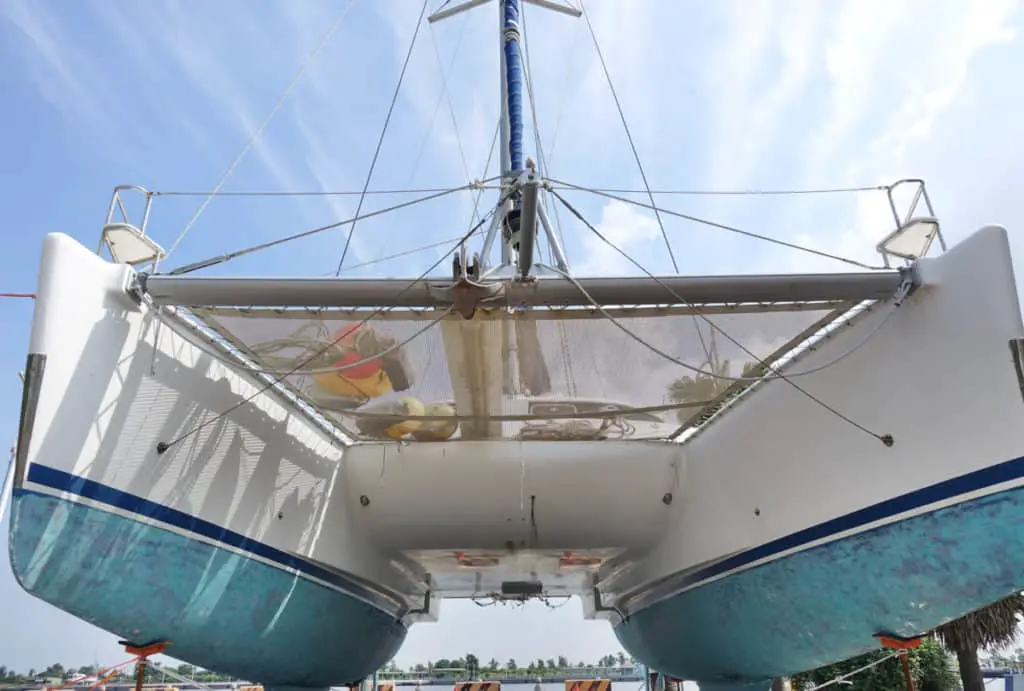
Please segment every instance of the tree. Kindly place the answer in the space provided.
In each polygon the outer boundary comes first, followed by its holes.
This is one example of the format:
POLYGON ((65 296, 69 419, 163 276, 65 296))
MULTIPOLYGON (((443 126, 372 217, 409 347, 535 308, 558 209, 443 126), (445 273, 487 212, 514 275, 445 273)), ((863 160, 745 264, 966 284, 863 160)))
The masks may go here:
POLYGON ((514 672, 518 670, 517 664, 515 660, 510 658, 506 663, 505 667, 508 672, 514 672))
POLYGON ((473 654, 467 654, 465 657, 465 667, 469 675, 475 675, 479 670, 479 659, 473 654))
MULTIPOLYGON (((711 358, 701 366, 702 373, 696 373, 692 376, 686 375, 680 377, 669 384, 667 398, 675 404, 705 402, 713 400, 733 383, 729 378, 730 360, 719 361, 713 352, 711 358)), ((757 362, 748 362, 742 369, 740 376, 746 378, 756 378, 764 372, 764 366, 757 362)), ((699 406, 680 408, 677 414, 680 422, 684 422, 698 412, 699 406)))
POLYGON ((557 661, 557 669, 568 669, 570 666, 568 659, 564 656, 558 656, 557 661))
POLYGON ((626 656, 624 652, 620 651, 617 655, 617 661, 619 666, 625 666, 626 662, 626 656))
POLYGON ((1016 593, 1009 597, 970 613, 937 628, 935 632, 946 648, 956 654, 964 691, 984 691, 984 681, 982 677, 978 654, 979 649, 999 647, 1003 647, 1014 641, 1020 614, 1024 614, 1024 595, 1016 593))

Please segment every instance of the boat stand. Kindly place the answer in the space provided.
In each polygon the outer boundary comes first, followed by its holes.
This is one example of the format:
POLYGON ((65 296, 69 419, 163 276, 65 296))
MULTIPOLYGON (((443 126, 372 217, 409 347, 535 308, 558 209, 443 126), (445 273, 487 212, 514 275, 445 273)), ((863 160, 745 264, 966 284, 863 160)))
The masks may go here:
POLYGON ((879 640, 883 648, 898 651, 902 664, 907 691, 915 691, 915 687, 909 664, 909 651, 920 646, 922 642, 922 638, 904 638, 891 635, 880 635, 875 635, 879 640))
POLYGON ((148 658, 153 655, 162 654, 171 643, 164 641, 150 643, 141 645, 131 643, 127 641, 119 641, 127 653, 136 657, 136 668, 135 691, 143 691, 145 679, 145 671, 148 664, 148 658))

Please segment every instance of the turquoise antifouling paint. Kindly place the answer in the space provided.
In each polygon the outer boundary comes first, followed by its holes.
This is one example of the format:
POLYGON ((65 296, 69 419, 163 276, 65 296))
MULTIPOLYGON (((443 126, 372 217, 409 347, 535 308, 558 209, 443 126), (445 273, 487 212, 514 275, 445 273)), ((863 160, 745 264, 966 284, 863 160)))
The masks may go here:
POLYGON ((762 679, 800 672, 875 649, 878 645, 871 635, 884 631, 910 637, 932 629, 942 621, 990 603, 1024 587, 1024 489, 1013 489, 806 550, 697 587, 634 614, 615 628, 622 645, 636 658, 669 675, 699 681, 723 683, 722 689, 741 688, 730 684, 763 683, 762 679))
POLYGON ((124 517, 46 495, 19 490, 12 503, 10 546, 11 562, 16 578, 31 594, 123 638, 139 642, 169 640, 173 644, 167 653, 191 663, 276 687, 326 688, 360 680, 385 664, 397 652, 406 635, 406 627, 391 616, 351 596, 230 551, 124 517))

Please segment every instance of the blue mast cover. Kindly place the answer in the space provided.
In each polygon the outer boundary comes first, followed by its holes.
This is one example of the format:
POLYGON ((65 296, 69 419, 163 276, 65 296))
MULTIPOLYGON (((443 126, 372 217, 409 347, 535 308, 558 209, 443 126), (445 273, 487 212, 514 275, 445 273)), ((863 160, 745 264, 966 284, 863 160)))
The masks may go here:
POLYGON ((523 133, 522 86, 523 78, 521 56, 518 44, 520 38, 519 25, 519 0, 502 0, 503 6, 504 50, 506 71, 507 103, 509 122, 509 143, 510 169, 515 172, 522 171, 525 167, 523 147, 523 133))

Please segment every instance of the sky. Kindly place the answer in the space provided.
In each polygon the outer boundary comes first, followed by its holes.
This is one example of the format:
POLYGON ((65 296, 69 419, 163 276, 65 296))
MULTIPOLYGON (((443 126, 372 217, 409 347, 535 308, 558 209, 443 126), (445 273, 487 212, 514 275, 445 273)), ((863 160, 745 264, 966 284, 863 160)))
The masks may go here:
MULTIPOLYGON (((0 263, 0 291, 33 291, 42 237, 58 230, 96 247, 113 185, 131 183, 162 193, 211 191, 243 150, 221 191, 361 191, 421 12, 418 0, 230 0, 199 4, 161 0, 6 0, 0 4, 0 207, 7 212, 0 263), (248 148, 247 144, 273 109, 273 116, 248 148)), ((924 177, 950 245, 989 222, 1007 226, 1017 258, 1024 257, 1018 196, 1024 177, 1023 92, 1015 87, 1024 58, 1021 3, 1010 0, 721 0, 587 0, 589 16, 650 187, 662 191, 838 188, 883 185, 904 177, 924 177)), ((484 170, 498 114, 496 6, 491 5, 419 30, 368 189, 452 188, 495 174, 484 170)), ((642 189, 643 182, 586 23, 528 7, 525 22, 538 122, 527 116, 527 153, 538 160, 533 134, 539 132, 549 177, 587 187, 642 189)), ((440 623, 414 627, 396 661, 404 665, 471 652, 484 659, 569 657, 589 661, 620 649, 607 623, 582 621, 580 603, 561 608, 483 609, 470 602, 446 602, 440 623)), ((850 270, 846 265, 673 217, 662 217, 678 267, 671 262, 656 218, 637 207, 588 194, 566 192, 566 199, 650 272, 712 273, 850 270)), ((662 207, 874 264, 873 246, 894 227, 883 194, 874 192, 760 197, 656 195, 662 207)), ((351 217, 359 195, 215 197, 164 264, 173 267, 351 217)), ((23 594, 0 562, 0 612, 18 625, 0 627, 0 664, 21 668, 119 662, 115 638, 23 594)), ((358 264, 462 235, 471 225, 473 197, 464 192, 355 224, 344 275, 418 275, 445 251, 436 248, 359 268, 358 264)), ((206 270, 211 275, 335 274, 347 231, 332 230, 206 270)), ((0 428, 14 437, 31 312, 30 300, 0 302, 0 380, 0 428)), ((571 266, 578 275, 638 272, 560 209, 559 214, 571 266)), ((157 195, 148 232, 166 248, 173 245, 205 197, 157 195)), ((415 198, 416 194, 371 194, 363 202, 363 213, 415 198)), ((483 192, 481 210, 494 201, 494 191, 483 192)))

